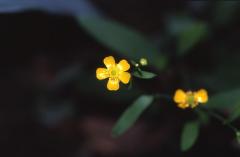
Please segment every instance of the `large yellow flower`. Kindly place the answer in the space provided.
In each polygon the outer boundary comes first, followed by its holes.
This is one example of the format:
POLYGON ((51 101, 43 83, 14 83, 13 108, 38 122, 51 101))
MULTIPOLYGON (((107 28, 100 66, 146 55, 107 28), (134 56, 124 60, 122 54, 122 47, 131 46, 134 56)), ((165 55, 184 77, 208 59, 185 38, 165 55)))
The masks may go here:
POLYGON ((190 107, 193 108, 199 105, 199 103, 203 103, 203 104, 207 102, 208 100, 208 94, 206 90, 205 89, 201 89, 195 92, 190 91, 184 92, 183 90, 179 89, 177 90, 176 90, 175 94, 173 100, 174 98, 174 101, 179 105, 177 106, 183 109, 190 107))
POLYGON ((114 57, 110 56, 104 58, 103 63, 105 64, 106 68, 97 68, 96 72, 96 76, 98 80, 102 80, 108 78, 107 89, 113 91, 115 91, 119 89, 119 81, 120 81, 125 84, 129 83, 130 77, 131 79, 131 75, 129 72, 125 72, 128 71, 130 69, 130 65, 129 64, 126 60, 122 60, 117 64, 116 65, 114 57))

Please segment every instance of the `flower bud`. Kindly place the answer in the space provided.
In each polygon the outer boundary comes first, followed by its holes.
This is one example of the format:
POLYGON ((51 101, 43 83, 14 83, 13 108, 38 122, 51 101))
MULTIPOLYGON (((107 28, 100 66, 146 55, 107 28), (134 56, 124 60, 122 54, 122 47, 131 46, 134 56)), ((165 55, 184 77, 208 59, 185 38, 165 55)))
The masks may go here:
POLYGON ((143 67, 144 66, 148 65, 148 62, 146 58, 142 58, 140 59, 140 63, 143 67))

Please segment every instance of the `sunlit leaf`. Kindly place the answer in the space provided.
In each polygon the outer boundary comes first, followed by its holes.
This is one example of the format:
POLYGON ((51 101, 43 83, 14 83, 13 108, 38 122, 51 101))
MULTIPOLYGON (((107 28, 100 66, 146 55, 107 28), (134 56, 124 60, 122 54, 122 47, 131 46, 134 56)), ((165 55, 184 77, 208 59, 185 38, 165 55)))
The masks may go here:
POLYGON ((181 149, 182 151, 186 151, 192 147, 196 141, 199 134, 199 122, 197 121, 193 121, 191 122, 187 122, 184 126, 181 137, 181 149))
POLYGON ((179 55, 183 55, 185 54, 194 46, 206 36, 207 32, 207 25, 205 23, 195 22, 190 25, 181 32, 178 37, 178 43, 177 47, 178 49, 178 53, 179 55))
POLYGON ((150 106, 154 99, 155 98, 151 95, 142 95, 135 101, 134 102, 130 107, 126 109, 119 119, 115 125, 112 130, 112 134, 114 137, 119 136, 122 134, 136 122, 139 117, 143 112, 144 111, 150 106))
POLYGON ((142 71, 140 72, 137 71, 133 72, 133 76, 143 79, 150 79, 156 77, 157 75, 151 72, 145 71, 140 70, 142 71))
POLYGON ((102 18, 85 18, 81 16, 81 17, 78 18, 79 24, 91 35, 97 40, 104 45, 115 51, 117 53, 130 59, 134 60, 138 60, 143 57, 151 61, 150 65, 152 65, 159 69, 163 69, 166 65, 167 60, 166 59, 159 51, 157 47, 152 42, 145 38, 138 32, 127 27, 121 24, 111 20, 102 18))

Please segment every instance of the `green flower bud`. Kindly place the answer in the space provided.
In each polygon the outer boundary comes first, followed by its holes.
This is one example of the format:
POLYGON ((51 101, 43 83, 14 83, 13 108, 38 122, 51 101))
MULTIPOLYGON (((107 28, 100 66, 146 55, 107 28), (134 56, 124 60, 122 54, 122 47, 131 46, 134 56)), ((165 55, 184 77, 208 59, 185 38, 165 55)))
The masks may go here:
POLYGON ((148 62, 146 58, 142 58, 140 59, 140 63, 143 67, 144 66, 148 65, 148 62))

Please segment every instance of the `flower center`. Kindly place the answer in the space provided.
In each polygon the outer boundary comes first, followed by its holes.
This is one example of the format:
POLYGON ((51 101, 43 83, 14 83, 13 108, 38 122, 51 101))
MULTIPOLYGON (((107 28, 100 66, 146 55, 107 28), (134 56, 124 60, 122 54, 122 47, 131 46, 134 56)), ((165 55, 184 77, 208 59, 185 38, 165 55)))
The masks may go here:
POLYGON ((117 74, 116 70, 112 70, 111 73, 111 75, 115 76, 117 74))
POLYGON ((111 78, 115 78, 118 77, 119 73, 119 70, 115 67, 113 68, 109 71, 109 73, 111 78))
POLYGON ((187 98, 186 102, 191 106, 194 107, 198 104, 195 100, 194 95, 190 90, 188 93, 187 91, 187 98))

